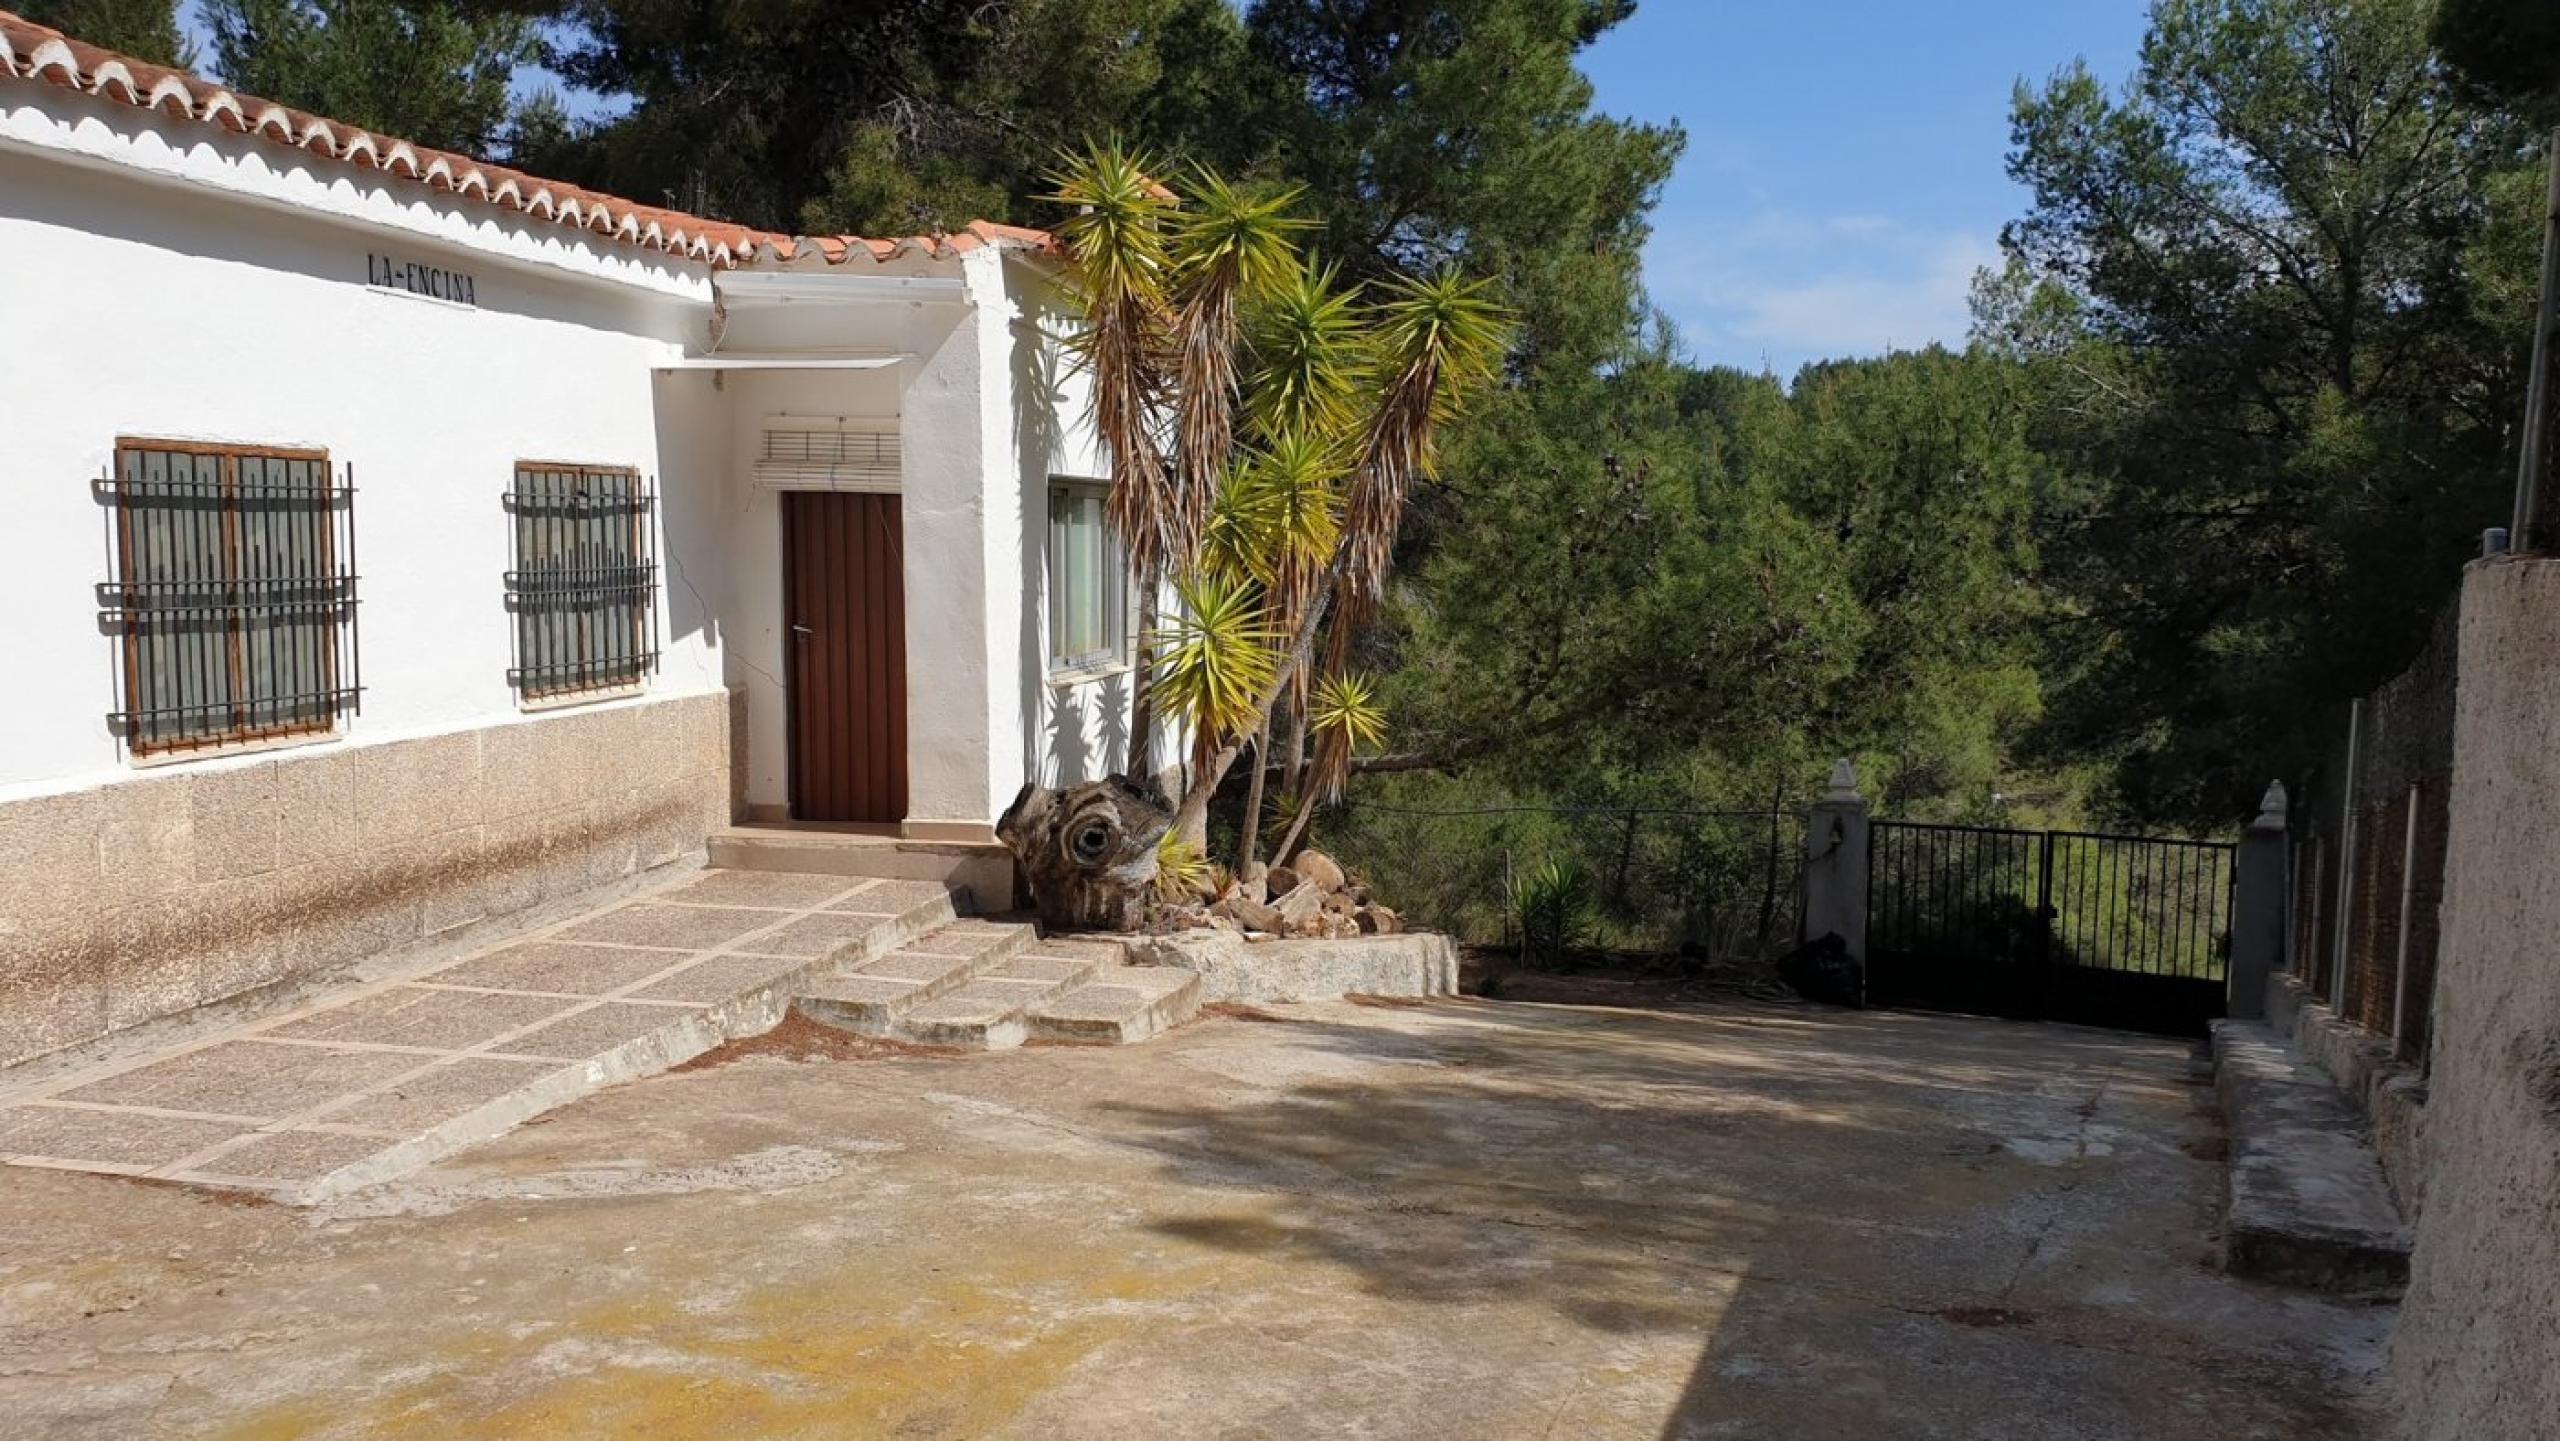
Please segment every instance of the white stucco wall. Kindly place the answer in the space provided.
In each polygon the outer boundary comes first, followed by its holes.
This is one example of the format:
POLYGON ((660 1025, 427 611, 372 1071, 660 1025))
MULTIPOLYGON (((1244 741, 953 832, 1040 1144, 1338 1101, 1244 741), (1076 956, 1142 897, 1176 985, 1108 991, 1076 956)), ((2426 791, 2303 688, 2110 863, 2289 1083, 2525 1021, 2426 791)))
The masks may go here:
POLYGON ((11 676, 28 700, 0 711, 0 800, 113 782, 136 774, 107 727, 117 673, 92 590, 113 568, 91 481, 108 470, 118 436, 322 447, 354 476, 364 694, 339 743, 358 746, 521 719, 506 678, 510 630, 501 592, 510 534, 500 498, 521 458, 632 465, 660 480, 663 658, 652 696, 743 686, 748 695, 748 801, 776 811, 788 802, 779 495, 751 481, 765 419, 800 414, 898 419, 904 446, 910 822, 985 827, 1027 778, 1070 783, 1122 767, 1129 674, 1053 680, 1047 650, 1047 480, 1104 476, 1089 430, 1088 390, 1062 345, 1070 321, 1047 264, 982 249, 953 260, 912 257, 844 273, 961 276, 968 302, 733 308, 724 353, 891 351, 911 358, 883 370, 670 371, 659 366, 707 347, 713 277, 704 267, 255 139, 39 85, 0 88, 0 270, 10 292, 0 343, 0 429, 12 526, 0 538, 0 605, 12 619, 11 676), (367 285, 375 252, 473 275, 477 305, 441 303, 367 285))
MULTIPOLYGON (((696 339, 707 317, 708 274, 539 222, 460 213, 470 203, 215 131, 164 144, 167 118, 42 87, 13 87, 0 117, 0 275, 8 276, 8 325, 0 335, 0 430, 11 519, 0 577, 0 612, 11 616, 10 674, 23 699, 0 712, 0 796, 78 787, 131 773, 107 724, 116 672, 92 591, 113 564, 90 481, 108 471, 119 435, 321 447, 353 474, 364 697, 345 734, 360 743, 515 718, 502 580, 511 541, 500 499, 520 458, 630 465, 662 478, 666 550, 726 586, 692 481, 717 463, 681 412, 714 413, 678 392, 667 416, 650 367, 696 339), (476 308, 368 287, 368 256, 377 251, 475 276, 476 308), (99 164, 147 149, 166 165, 99 164)), ((723 680, 715 628, 691 595, 661 598, 665 651, 657 694, 718 688, 723 680)))
MULTIPOLYGON (((1049 649, 1047 530, 1051 478, 1109 480, 1109 470, 1092 428, 1090 377, 1078 366, 1065 340, 1075 322, 1068 299, 1047 267, 1017 261, 1005 266, 1003 301, 983 307, 994 321, 989 340, 1006 354, 1005 441, 997 464, 1012 483, 991 488, 988 552, 990 573, 1019 577, 1012 594, 991 596, 997 665, 1008 666, 1021 679, 1009 694, 991 697, 990 725, 1000 741, 993 754, 995 803, 1001 809, 1026 780, 1067 786, 1125 769, 1133 674, 1127 666, 1063 675, 1052 670, 1049 649)), ((1159 730, 1154 750, 1158 764, 1185 753, 1184 733, 1159 730)), ((1134 599, 1125 609, 1133 631, 1138 618, 1134 599)))

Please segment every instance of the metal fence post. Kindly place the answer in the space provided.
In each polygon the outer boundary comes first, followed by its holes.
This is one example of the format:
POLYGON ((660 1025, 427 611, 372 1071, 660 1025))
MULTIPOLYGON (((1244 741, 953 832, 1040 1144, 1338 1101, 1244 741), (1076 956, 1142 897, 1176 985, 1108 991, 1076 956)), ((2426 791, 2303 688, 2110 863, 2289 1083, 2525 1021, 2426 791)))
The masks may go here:
POLYGON ((2403 1033, 2407 996, 2413 901, 2417 868, 2420 786, 2414 783, 2408 787, 2401 870, 2401 891, 2396 946, 2391 1031, 2395 1054, 2403 1033))
POLYGON ((2555 380, 2554 371, 2560 364, 2553 354, 2560 326, 2560 130, 2553 131, 2548 156, 2550 172, 2540 290, 2528 378, 2527 410, 2519 448, 2519 468, 2510 543, 2520 554, 2540 554, 2549 549, 2540 514, 2543 488, 2548 484, 2555 380))
POLYGON ((2353 949, 2354 921, 2354 882, 2358 853, 2357 776, 2366 702, 2360 698, 2351 704, 2346 768, 2341 789, 2340 851, 2337 908, 2335 914, 2328 1003, 2334 1013, 2343 1015, 2348 963, 2353 949))

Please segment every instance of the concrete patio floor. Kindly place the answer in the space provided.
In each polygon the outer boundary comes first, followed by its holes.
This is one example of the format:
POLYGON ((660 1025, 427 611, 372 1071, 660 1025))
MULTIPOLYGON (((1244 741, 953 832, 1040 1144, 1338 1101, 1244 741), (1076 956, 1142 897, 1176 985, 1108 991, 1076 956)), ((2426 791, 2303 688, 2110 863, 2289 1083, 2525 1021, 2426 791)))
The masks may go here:
POLYGON ((304 1212, 110 1176, 31 1170, 0 1172, 0 1436, 1279 1437, 2342 1437, 2362 1425, 2355 1402, 2392 1314, 2243 1283, 2211 1269, 2220 1177, 2215 1126, 2181 1045, 2122 1035, 1946 1018, 1748 1008, 1649 1013, 1457 1001, 1408 1006, 1315 1005, 1205 1021, 1144 1048, 802 1061, 793 1044, 615 1088, 430 1169, 304 1212))

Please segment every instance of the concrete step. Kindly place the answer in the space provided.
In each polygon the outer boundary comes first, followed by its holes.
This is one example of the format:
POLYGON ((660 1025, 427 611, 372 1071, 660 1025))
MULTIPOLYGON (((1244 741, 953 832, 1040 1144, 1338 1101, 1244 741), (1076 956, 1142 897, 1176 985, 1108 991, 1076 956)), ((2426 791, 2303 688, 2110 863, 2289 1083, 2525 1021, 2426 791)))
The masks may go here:
POLYGON ((2264 1024, 2226 1020, 2213 1023, 2214 1072, 2230 1136, 2229 1208, 2225 1228, 2226 1265, 2234 1273, 2326 1291, 2362 1295, 2395 1295, 2407 1281, 2411 1237, 2390 1196, 2378 1157, 2366 1137, 2363 1117, 2327 1074, 2264 1024))
POLYGON ((967 919, 942 925, 875 959, 803 982, 794 1007, 813 1020, 860 1033, 934 1046, 992 1050, 1016 1047, 1032 1037, 1090 1043, 1138 1042, 1195 1017, 1201 1003, 1200 976, 1191 970, 1126 965, 1126 947, 1114 940, 1086 937, 1044 939, 1027 923, 967 919))
POLYGON ((1058 989, 1050 982, 980 979, 909 1011, 898 1021, 898 1035, 921 1044, 996 1050, 1019 1046, 1029 1035, 1026 1010, 1058 989))
POLYGON ((724 869, 774 871, 930 882, 959 892, 971 912, 988 913, 1009 909, 1014 901, 1014 862, 1009 850, 996 842, 922 839, 780 823, 753 823, 720 828, 708 838, 709 865, 724 869))
POLYGON ((899 1021, 912 1010, 969 984, 985 972, 1016 959, 1037 936, 1030 927, 965 920, 948 920, 890 950, 806 979, 794 996, 794 1008, 812 1020, 861 1034, 886 1037, 897 1033, 899 1021))
POLYGON ((1028 1017, 1031 1035, 1043 1039, 1095 1044, 1127 1044, 1143 1041, 1196 1018, 1202 1002, 1200 974, 1184 969, 1126 965, 1096 969, 1086 982, 1032 1008, 1028 1017))

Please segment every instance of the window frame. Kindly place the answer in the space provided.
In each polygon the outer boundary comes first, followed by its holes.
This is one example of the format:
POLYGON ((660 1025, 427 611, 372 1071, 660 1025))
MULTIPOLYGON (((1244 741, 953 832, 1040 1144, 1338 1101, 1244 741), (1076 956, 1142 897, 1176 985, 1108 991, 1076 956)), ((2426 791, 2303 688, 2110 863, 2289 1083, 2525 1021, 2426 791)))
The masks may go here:
MULTIPOLYGON (((342 476, 326 447, 228 442, 142 434, 118 434, 113 443, 109 474, 97 483, 99 498, 107 507, 115 576, 97 588, 102 621, 116 635, 122 670, 117 691, 124 708, 108 717, 130 763, 153 765, 334 738, 342 733, 346 717, 361 712, 352 505, 355 490, 351 470, 342 476), (127 457, 139 451, 218 460, 224 574, 206 585, 232 594, 224 626, 224 681, 233 722, 221 729, 166 737, 147 737, 148 716, 174 711, 182 718, 196 706, 144 706, 144 627, 155 608, 141 603, 143 588, 155 583, 136 575, 135 498, 126 468, 127 457), (314 700, 320 713, 308 719, 257 725, 247 719, 263 703, 253 687, 256 670, 245 650, 247 602, 239 598, 244 576, 239 462, 244 459, 309 463, 317 469, 312 511, 313 569, 307 576, 288 577, 332 598, 300 603, 322 608, 313 644, 319 691, 263 698, 270 710, 296 697, 314 700)), ((213 609, 211 604, 170 609, 213 609)))
POLYGON ((1102 620, 1105 644, 1093 650, 1071 653, 1066 648, 1067 543, 1062 521, 1061 497, 1105 501, 1110 488, 1107 481, 1071 476, 1051 476, 1048 480, 1044 548, 1048 569, 1046 586, 1048 673, 1053 682, 1070 682, 1110 674, 1127 668, 1132 662, 1132 638, 1130 634, 1130 590, 1125 551, 1105 520, 1098 528, 1099 591, 1104 609, 1102 620))
POLYGON ((658 546, 658 490, 639 466, 527 458, 513 462, 503 506, 508 517, 507 567, 502 576, 508 610, 510 655, 507 682, 519 711, 545 711, 644 694, 661 661, 658 546), (529 574, 523 551, 525 532, 520 506, 533 497, 524 489, 527 475, 544 473, 616 477, 629 482, 630 528, 626 553, 641 576, 640 601, 631 618, 630 648, 622 661, 630 673, 547 684, 536 680, 528 655, 526 621, 520 604, 528 592, 519 579, 529 574))

